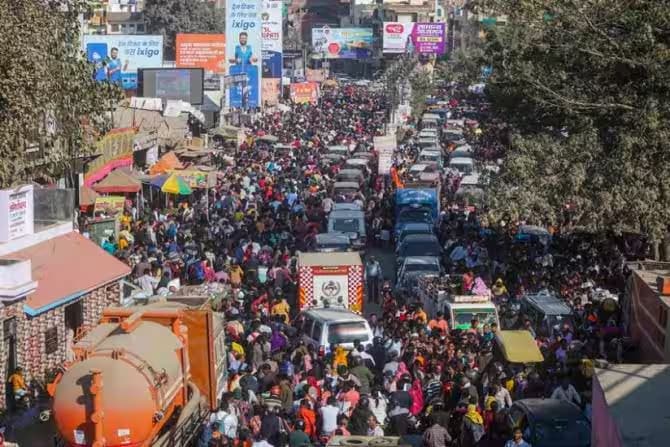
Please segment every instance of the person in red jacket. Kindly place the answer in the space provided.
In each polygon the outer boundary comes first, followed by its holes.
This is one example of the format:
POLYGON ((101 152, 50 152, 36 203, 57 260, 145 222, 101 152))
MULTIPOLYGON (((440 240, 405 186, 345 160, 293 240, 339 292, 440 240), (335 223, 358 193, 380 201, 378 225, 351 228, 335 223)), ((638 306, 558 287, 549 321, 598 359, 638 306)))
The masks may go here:
POLYGON ((304 431, 311 439, 315 439, 316 435, 316 422, 316 413, 311 407, 309 399, 303 399, 300 404, 300 406, 296 414, 297 419, 302 419, 305 423, 304 431))

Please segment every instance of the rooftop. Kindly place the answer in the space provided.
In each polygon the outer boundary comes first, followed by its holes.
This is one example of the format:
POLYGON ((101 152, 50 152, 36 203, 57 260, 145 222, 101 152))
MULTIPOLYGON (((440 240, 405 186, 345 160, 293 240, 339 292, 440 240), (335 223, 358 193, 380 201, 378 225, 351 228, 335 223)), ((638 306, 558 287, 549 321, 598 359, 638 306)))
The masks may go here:
POLYGON ((26 313, 33 316, 64 304, 75 299, 96 288, 127 276, 130 272, 130 268, 87 239, 76 232, 69 232, 4 256, 0 259, 31 260, 32 279, 37 282, 37 289, 27 297, 24 307, 26 313))
MULTIPOLYGON (((594 391, 599 383, 603 392, 610 414, 617 426, 622 441, 622 445, 628 447, 649 447, 667 445, 670 434, 670 407, 666 404, 670 399, 670 365, 658 364, 643 365, 639 364, 610 365, 607 369, 596 369, 596 375, 599 381, 594 381, 594 391)), ((599 422, 594 411, 594 426, 599 422)), ((596 398, 599 393, 594 392, 594 405, 596 398)))
POLYGON ((659 295, 657 283, 657 277, 662 276, 670 276, 670 263, 666 262, 646 261, 641 261, 637 262, 629 263, 629 267, 643 280, 653 293, 658 295, 662 302, 663 301, 666 306, 670 306, 670 296, 659 295))

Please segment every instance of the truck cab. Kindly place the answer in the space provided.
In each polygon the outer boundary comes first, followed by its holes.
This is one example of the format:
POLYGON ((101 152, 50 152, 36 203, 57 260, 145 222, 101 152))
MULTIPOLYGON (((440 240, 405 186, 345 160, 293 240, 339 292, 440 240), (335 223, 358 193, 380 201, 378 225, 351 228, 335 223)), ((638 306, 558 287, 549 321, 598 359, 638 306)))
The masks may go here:
POLYGON ((489 296, 481 295, 449 295, 444 303, 444 307, 443 311, 449 322, 450 328, 455 329, 467 330, 472 327, 471 322, 475 319, 479 321, 480 325, 496 323, 499 327, 500 325, 498 314, 495 304, 491 301, 489 296))

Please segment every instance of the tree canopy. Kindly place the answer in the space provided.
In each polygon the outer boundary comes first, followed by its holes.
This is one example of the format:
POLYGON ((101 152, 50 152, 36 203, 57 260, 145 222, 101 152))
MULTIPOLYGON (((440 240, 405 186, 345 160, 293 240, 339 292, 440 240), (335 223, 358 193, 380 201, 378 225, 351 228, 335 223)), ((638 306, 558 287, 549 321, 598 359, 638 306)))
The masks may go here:
POLYGON ((0 186, 5 187, 43 175, 59 177, 68 171, 74 158, 90 153, 93 148, 91 136, 103 131, 107 128, 106 110, 118 99, 118 90, 107 84, 98 84, 93 79, 93 66, 86 60, 81 48, 79 32, 79 15, 87 5, 83 0, 58 1, 28 0, 0 0, 0 94, 0 186), (28 145, 39 145, 45 150, 39 165, 33 164, 25 151, 28 145))
POLYGON ((160 34, 164 36, 165 54, 167 58, 173 58, 175 53, 175 41, 177 33, 223 33, 225 29, 225 18, 222 10, 216 9, 212 3, 208 2, 189 0, 145 0, 144 15, 149 33, 154 34, 160 34))
POLYGON ((491 206, 494 214, 516 216, 542 221, 569 217, 569 225, 592 230, 641 231, 659 239, 666 230, 670 216, 670 181, 666 168, 670 160, 670 11, 666 3, 652 0, 521 0, 476 0, 475 7, 492 15, 506 14, 507 26, 488 30, 482 63, 494 68, 487 87, 495 113, 512 127, 513 137, 509 153, 492 185, 491 206))

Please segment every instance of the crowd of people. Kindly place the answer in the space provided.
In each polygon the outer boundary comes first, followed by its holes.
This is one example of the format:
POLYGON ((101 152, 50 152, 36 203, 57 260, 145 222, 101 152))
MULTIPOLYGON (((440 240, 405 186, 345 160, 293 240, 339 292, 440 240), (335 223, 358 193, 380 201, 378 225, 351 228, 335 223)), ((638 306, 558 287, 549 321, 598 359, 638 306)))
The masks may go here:
MULTIPOLYGON (((609 245, 606 250, 587 239, 576 245, 557 231, 549 240, 539 238, 517 239, 514 225, 491 227, 477 213, 443 207, 436 230, 445 251, 444 264, 450 275, 460 278, 464 293, 472 293, 477 284, 490 290, 500 309, 500 325, 474 322, 468 331, 453 330, 443 314, 427 315, 414 294, 383 287, 368 300, 380 299, 381 305, 366 313, 375 338, 368 346, 360 343, 350 353, 338 348, 318 350, 302 341, 296 299, 296 253, 313 249, 317 233, 325 232, 325 222, 334 205, 331 184, 342 164, 321 157, 331 145, 345 145, 350 152, 373 151, 373 136, 383 135, 387 103, 383 92, 348 85, 323 93, 318 104, 287 104, 290 110, 263 115, 250 129, 252 136, 233 157, 218 158, 221 174, 217 186, 203 195, 160 210, 147 203, 123 213, 121 242, 108 241, 104 248, 132 265, 136 283, 146 294, 168 294, 176 290, 175 279, 182 284, 222 284, 232 292, 216 306, 227 318, 229 383, 218 408, 202 428, 199 446, 302 447, 324 445, 334 436, 399 436, 405 445, 432 447, 528 447, 523 428, 509 426, 506 412, 515 400, 530 397, 544 397, 572 401, 588 413, 592 364, 587 360, 602 354, 602 340, 608 327, 617 328, 620 317, 616 311, 606 311, 592 299, 597 286, 621 292, 626 272, 621 252, 609 245), (535 368, 512 370, 490 360, 495 332, 509 327, 530 330, 548 360, 535 368), (515 305, 525 293, 544 289, 555 291, 574 309, 574 321, 548 333, 535 330, 515 305), (282 144, 262 142, 264 134, 276 136, 282 144)), ((384 232, 393 232, 393 183, 372 168, 367 173, 366 197, 359 198, 365 209, 370 245, 384 232)), ((396 169, 402 172, 419 152, 409 131, 401 144, 396 169)), ((453 183, 444 181, 443 197, 447 206, 454 192, 453 183)), ((395 272, 383 271, 383 276, 391 278, 395 272)), ((442 141, 445 154, 450 145, 442 141)))

